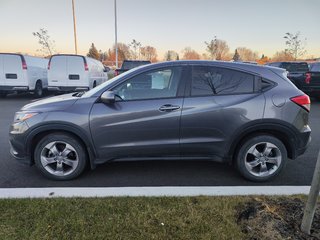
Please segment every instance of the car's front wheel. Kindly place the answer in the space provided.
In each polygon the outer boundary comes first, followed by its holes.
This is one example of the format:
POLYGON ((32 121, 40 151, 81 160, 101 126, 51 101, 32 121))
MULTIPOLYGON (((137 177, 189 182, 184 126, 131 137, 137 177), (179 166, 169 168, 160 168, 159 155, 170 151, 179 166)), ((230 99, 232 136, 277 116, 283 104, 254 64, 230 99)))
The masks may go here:
POLYGON ((287 160, 287 152, 286 148, 282 142, 277 138, 272 136, 266 135, 259 135, 261 136, 256 136, 249 139, 243 143, 238 152, 236 158, 236 165, 241 175, 250 180, 260 182, 269 180, 279 174, 285 165, 287 160))
POLYGON ((84 170, 86 165, 87 159, 87 155, 82 144, 75 138, 72 135, 60 133, 50 134, 42 138, 35 147, 34 156, 35 163, 38 169, 47 177, 51 179, 58 180, 69 180, 75 178, 81 174, 84 170))

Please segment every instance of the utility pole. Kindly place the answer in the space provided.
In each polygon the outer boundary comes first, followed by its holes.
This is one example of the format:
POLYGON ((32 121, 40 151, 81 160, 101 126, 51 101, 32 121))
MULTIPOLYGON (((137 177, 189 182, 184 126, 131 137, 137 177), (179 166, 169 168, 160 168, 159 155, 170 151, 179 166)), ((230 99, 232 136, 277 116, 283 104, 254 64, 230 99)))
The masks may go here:
POLYGON ((310 191, 305 209, 301 226, 301 230, 305 233, 310 234, 311 227, 315 212, 320 189, 320 151, 319 151, 316 165, 311 186, 310 191))
POLYGON ((72 0, 72 3, 73 17, 74 33, 74 37, 75 49, 75 54, 76 54, 78 53, 77 44, 76 27, 76 20, 75 13, 74 4, 74 0, 72 0))
POLYGON ((118 68, 118 50, 117 35, 117 11, 116 0, 114 0, 114 8, 115 24, 115 43, 116 59, 116 68, 118 68))

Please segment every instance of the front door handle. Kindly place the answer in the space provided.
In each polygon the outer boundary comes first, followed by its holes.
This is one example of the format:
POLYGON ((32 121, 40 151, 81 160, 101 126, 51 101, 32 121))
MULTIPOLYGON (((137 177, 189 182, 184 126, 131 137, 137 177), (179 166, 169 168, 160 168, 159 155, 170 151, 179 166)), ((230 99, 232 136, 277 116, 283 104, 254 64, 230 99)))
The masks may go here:
POLYGON ((180 109, 180 106, 168 104, 166 104, 162 106, 158 109, 161 111, 166 112, 177 110, 180 109))

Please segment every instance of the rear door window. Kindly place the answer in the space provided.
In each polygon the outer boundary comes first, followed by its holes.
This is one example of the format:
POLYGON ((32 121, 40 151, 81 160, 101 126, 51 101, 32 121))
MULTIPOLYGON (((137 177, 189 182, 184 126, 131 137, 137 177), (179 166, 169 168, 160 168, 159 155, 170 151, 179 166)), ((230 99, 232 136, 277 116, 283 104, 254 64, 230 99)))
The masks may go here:
POLYGON ((219 95, 228 94, 233 94, 254 93, 254 75, 253 75, 239 71, 223 68, 207 66, 194 66, 192 70, 192 80, 191 95, 194 96, 219 95))
POLYGON ((309 68, 307 63, 283 63, 281 67, 286 69, 289 72, 305 72, 309 71, 309 68))

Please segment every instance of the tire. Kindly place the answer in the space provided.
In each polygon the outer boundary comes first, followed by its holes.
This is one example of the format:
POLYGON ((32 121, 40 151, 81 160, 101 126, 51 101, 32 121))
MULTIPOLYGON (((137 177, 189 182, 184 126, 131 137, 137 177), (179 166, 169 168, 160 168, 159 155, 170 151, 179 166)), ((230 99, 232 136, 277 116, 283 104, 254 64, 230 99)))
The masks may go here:
POLYGON ((0 98, 4 98, 8 95, 7 94, 6 92, 0 92, 0 98))
POLYGON ((43 92, 42 83, 41 81, 37 81, 36 84, 34 92, 34 96, 37 98, 39 98, 43 96, 43 92))
POLYGON ((75 178, 79 176, 84 170, 86 166, 87 160, 87 155, 85 149, 81 143, 75 138, 71 135, 62 133, 54 133, 46 136, 41 139, 37 144, 35 148, 34 155, 35 164, 42 174, 48 178, 55 180, 70 180, 75 178))
POLYGON ((236 158, 236 166, 241 175, 245 178, 252 181, 259 182, 267 181, 273 178, 279 174, 284 167, 287 161, 287 152, 286 148, 282 142, 277 138, 272 136, 266 135, 260 135, 247 139, 240 147, 237 153, 236 158))

